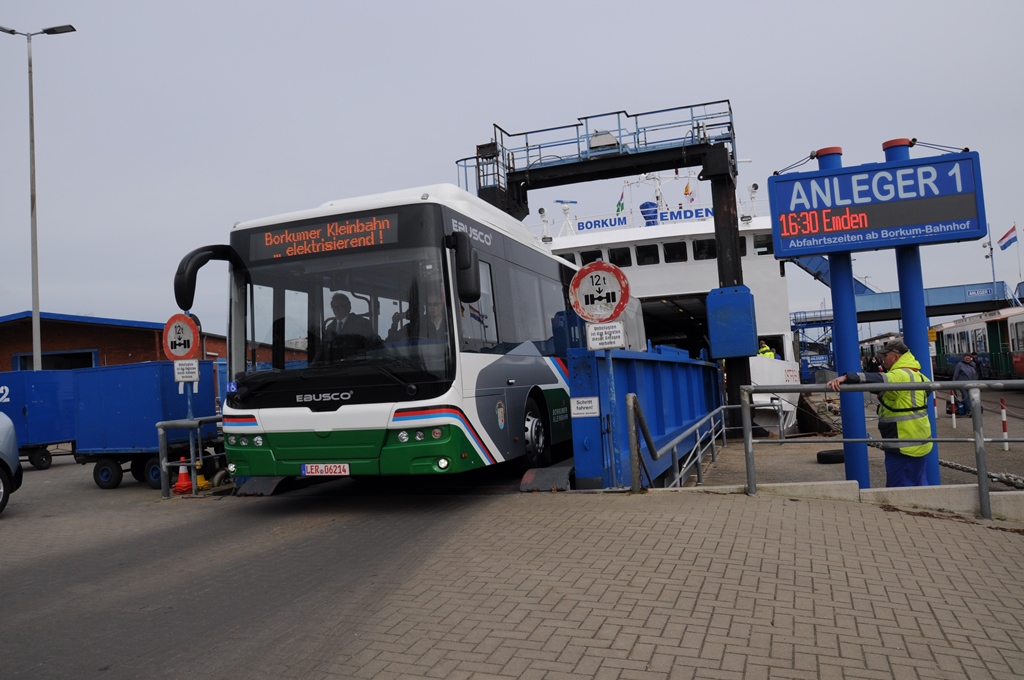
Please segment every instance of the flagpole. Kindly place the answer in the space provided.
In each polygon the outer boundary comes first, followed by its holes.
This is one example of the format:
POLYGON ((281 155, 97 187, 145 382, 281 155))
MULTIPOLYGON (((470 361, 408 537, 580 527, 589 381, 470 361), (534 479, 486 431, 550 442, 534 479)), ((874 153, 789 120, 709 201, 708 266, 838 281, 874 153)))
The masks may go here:
MULTIPOLYGON (((1024 279, 1024 274, 1022 274, 1021 266, 1020 249, 1020 243, 1018 238, 1017 244, 1016 242, 1017 247, 1018 261, 1018 283, 1020 283, 1021 279, 1024 279)), ((1014 222, 1014 232, 1016 229, 1016 225, 1014 222)), ((1016 291, 1013 292, 1016 293, 1016 291)))
POLYGON ((997 300, 996 283, 995 258, 995 254, 992 239, 991 225, 989 223, 988 228, 989 237, 988 242, 989 252, 991 256, 992 279, 993 285, 993 300, 997 300))

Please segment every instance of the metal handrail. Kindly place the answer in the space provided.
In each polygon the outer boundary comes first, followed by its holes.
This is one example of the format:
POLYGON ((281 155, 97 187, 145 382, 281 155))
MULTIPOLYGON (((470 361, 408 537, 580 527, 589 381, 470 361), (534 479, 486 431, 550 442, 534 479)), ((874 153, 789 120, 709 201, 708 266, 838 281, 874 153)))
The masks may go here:
MULTIPOLYGON (((1002 381, 944 381, 913 383, 911 388, 907 383, 873 383, 843 384, 838 392, 859 392, 920 391, 935 392, 953 390, 967 390, 969 395, 974 436, 969 438, 886 439, 840 438, 831 440, 846 443, 869 442, 874 444, 953 441, 958 442, 974 442, 975 448, 981 516, 985 519, 991 519, 991 509, 985 443, 998 440, 984 438, 980 392, 984 390, 998 391, 1024 390, 1024 380, 1002 381)), ((752 439, 751 395, 755 393, 779 392, 800 393, 818 393, 830 391, 826 384, 800 385, 781 385, 741 386, 741 400, 747 485, 747 495, 756 496, 756 475, 753 452, 753 443, 767 443, 773 440, 756 440, 752 439)), ((1024 442, 1024 438, 1004 438, 998 442, 1019 441, 1024 442)))
POLYGON ((642 434, 652 460, 657 460, 670 451, 673 457, 673 470, 675 477, 670 486, 679 486, 680 480, 689 478, 691 468, 696 464, 699 484, 703 482, 701 466, 704 452, 710 447, 712 451, 712 461, 717 460, 717 448, 715 443, 719 434, 723 437, 723 446, 727 444, 724 414, 719 418, 717 427, 715 418, 727 410, 738 406, 719 406, 661 447, 657 447, 649 430, 636 393, 628 393, 626 397, 627 431, 629 437, 632 480, 631 488, 632 492, 640 492, 642 484, 640 474, 641 466, 649 479, 653 482, 640 453, 638 429, 642 434), (683 459, 689 462, 680 470, 677 445, 696 432, 697 440, 683 459), (704 432, 699 431, 709 420, 712 426, 704 432), (710 436, 710 443, 702 447, 702 442, 710 436))
POLYGON ((202 426, 209 423, 222 422, 223 415, 216 415, 197 418, 156 422, 156 427, 158 431, 159 460, 161 471, 161 488, 162 500, 170 499, 170 486, 168 468, 168 446, 166 430, 171 429, 196 429, 197 448, 192 447, 190 442, 190 461, 183 464, 191 469, 190 473, 193 491, 193 496, 198 488, 196 466, 196 453, 197 449, 201 458, 202 444, 202 426))

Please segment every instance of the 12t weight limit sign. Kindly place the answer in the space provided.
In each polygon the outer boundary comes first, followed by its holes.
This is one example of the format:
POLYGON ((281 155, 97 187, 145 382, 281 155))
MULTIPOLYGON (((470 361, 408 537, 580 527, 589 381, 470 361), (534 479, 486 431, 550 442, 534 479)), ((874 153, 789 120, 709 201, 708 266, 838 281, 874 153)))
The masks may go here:
POLYGON ((163 337, 163 347, 165 355, 172 360, 182 360, 195 358, 199 352, 200 346, 200 333, 197 325, 189 316, 182 314, 176 314, 170 318, 165 325, 163 337))
POLYGON ((625 308, 629 300, 629 283, 621 269, 609 263, 598 261, 588 264, 576 273, 570 285, 569 292, 570 301, 577 314, 586 321, 593 323, 604 323, 618 318, 625 308))

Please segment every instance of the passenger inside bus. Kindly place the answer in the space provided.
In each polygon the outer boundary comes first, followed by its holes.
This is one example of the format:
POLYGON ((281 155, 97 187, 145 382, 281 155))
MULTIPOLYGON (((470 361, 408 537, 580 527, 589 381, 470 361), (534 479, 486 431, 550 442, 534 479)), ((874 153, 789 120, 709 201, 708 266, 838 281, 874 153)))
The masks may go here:
POLYGON ((445 313, 445 306, 444 299, 436 293, 432 293, 427 296, 426 309, 426 317, 420 321, 419 336, 420 340, 428 341, 443 342, 447 341, 447 335, 448 331, 445 313))
POLYGON ((366 350, 381 346, 382 339, 375 333, 370 322, 361 316, 351 313, 351 302, 347 295, 339 292, 334 294, 331 300, 331 308, 334 316, 326 321, 321 347, 313 359, 313 364, 334 362, 365 354, 366 350))
POLYGON ((412 308, 404 313, 396 313, 392 319, 392 327, 387 339, 389 343, 399 341, 416 340, 417 344, 424 343, 446 343, 448 336, 448 327, 444 297, 441 293, 435 291, 427 294, 425 309, 425 313, 416 314, 412 308), (405 320, 409 320, 408 324, 402 325, 405 320))

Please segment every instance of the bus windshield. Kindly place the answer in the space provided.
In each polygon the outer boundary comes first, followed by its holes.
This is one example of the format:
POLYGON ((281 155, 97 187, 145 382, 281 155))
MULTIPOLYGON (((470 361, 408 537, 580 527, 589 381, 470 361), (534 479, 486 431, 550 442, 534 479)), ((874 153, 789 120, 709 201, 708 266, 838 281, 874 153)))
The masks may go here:
MULTIPOLYGON (((343 395, 326 401, 358 403, 420 399, 448 388, 454 375, 451 310, 443 248, 422 245, 406 247, 396 244, 386 249, 353 251, 307 258, 264 260, 235 273, 230 316, 232 346, 245 351, 232 353, 231 373, 237 385, 232 404, 241 407, 306 404, 303 395, 343 395)), ((322 406, 337 408, 340 402, 322 406)))

